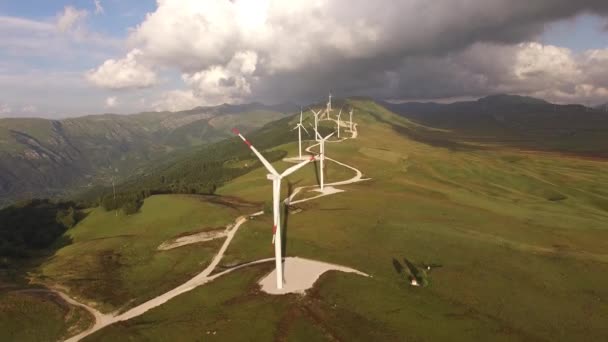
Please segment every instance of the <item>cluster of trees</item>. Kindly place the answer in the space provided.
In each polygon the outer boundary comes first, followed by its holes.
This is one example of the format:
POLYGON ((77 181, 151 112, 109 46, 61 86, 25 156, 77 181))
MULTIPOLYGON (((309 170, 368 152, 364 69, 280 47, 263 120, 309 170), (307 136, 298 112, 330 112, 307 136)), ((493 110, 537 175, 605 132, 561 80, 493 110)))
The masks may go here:
POLYGON ((58 202, 36 199, 21 202, 0 210, 0 257, 28 257, 32 251, 41 250, 49 247, 68 229, 74 226, 82 217, 81 213, 73 202, 58 202))
POLYGON ((128 215, 136 213, 139 209, 143 203, 143 200, 150 195, 148 191, 144 191, 137 193, 119 193, 115 195, 111 194, 106 195, 100 199, 100 204, 105 210, 110 211, 117 210, 121 210, 128 215))

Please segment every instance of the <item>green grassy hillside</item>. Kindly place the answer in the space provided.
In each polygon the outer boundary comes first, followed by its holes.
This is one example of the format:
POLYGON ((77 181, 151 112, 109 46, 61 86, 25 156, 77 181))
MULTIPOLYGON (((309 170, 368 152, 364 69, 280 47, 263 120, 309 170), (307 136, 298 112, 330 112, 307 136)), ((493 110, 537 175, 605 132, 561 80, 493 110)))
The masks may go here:
POLYGON ((65 286, 70 294, 104 311, 124 310, 162 293, 182 283, 205 267, 224 239, 220 239, 200 244, 194 244, 170 250, 157 250, 163 242, 187 233, 222 229, 240 215, 242 205, 210 197, 169 195, 160 195, 147 198, 139 214, 128 216, 105 211, 101 208, 91 211, 87 217, 75 227, 67 232, 65 236, 73 242, 61 249, 34 274, 36 281, 51 285, 65 286))
MULTIPOLYGON (((238 340, 455 341, 554 341, 603 340, 608 334, 608 255, 605 242, 608 238, 608 161, 540 151, 523 150, 518 146, 452 136, 447 140, 437 138, 440 130, 397 115, 369 100, 348 100, 355 109, 359 138, 327 145, 327 156, 357 168, 371 180, 337 187, 345 192, 294 205, 289 209, 284 228, 285 254, 341 264, 371 274, 370 278, 335 272, 325 273, 306 295, 272 296, 262 293, 256 282, 273 268, 272 263, 243 268, 181 295, 133 319, 111 325, 90 336, 86 340, 238 340), (428 285, 417 289, 409 285, 408 272, 420 274, 428 285)), ((270 198, 270 183, 246 146, 236 138, 150 171, 140 181, 167 179, 198 183, 207 177, 200 166, 211 160, 239 170, 217 186, 218 197, 164 195, 147 198, 141 212, 129 217, 96 209, 67 233, 74 243, 61 249, 33 275, 44 284, 66 286, 70 294, 105 311, 125 309, 174 287, 204 268, 222 240, 157 252, 157 245, 175 236, 232 222, 236 217, 258 211, 270 198)), ((262 215, 243 224, 220 263, 220 269, 272 256, 270 215, 262 215)), ((296 133, 289 131, 296 117, 276 121, 248 137, 263 153, 296 156, 296 133)), ((284 196, 294 187, 316 184, 315 164, 310 164, 284 182, 284 196)), ((352 171, 328 161, 327 182, 353 178, 352 171)), ((280 171, 290 165, 277 159, 273 163, 280 171)), ((135 179, 121 186, 138 188, 135 179)), ((298 198, 314 196, 304 190, 298 198)), ((324 132, 331 128, 325 121, 324 132)))
MULTIPOLYGON (((538 152, 523 152, 503 146, 491 147, 462 142, 466 149, 439 147, 412 139, 407 133, 432 134, 433 130, 404 119, 371 102, 354 100, 355 118, 359 125, 359 139, 328 145, 328 156, 358 168, 372 180, 342 187, 346 192, 297 205, 288 217, 286 231, 286 254, 342 264, 369 273, 372 278, 336 273, 326 273, 305 298, 293 295, 278 297, 262 294, 255 283, 273 265, 262 265, 239 271, 179 297, 133 320, 107 327, 88 339, 130 338, 135 340, 206 339, 208 332, 216 339, 245 340, 252 338, 267 340, 454 340, 549 340, 553 341, 600 340, 607 336, 608 260, 605 241, 608 237, 608 177, 605 172, 606 162, 538 152), (416 268, 431 264, 433 268, 426 272, 427 288, 411 288, 402 270, 409 265, 416 268)), ((263 216, 247 223, 236 236, 223 261, 224 266, 272 256, 270 218, 263 216)), ((254 201, 269 200, 270 188, 261 169, 240 177, 218 189, 219 194, 238 196, 254 201)), ((314 183, 314 172, 307 169, 289 178, 299 186, 314 183)), ((330 165, 330 181, 345 177, 344 171, 332 170, 337 165, 330 165)), ((294 155, 295 143, 279 147, 294 155)))
POLYGON ((0 291, 0 340, 5 341, 54 341, 64 339, 88 327, 92 322, 92 318, 85 310, 70 305, 54 294, 35 289, 23 289, 12 291, 0 291))

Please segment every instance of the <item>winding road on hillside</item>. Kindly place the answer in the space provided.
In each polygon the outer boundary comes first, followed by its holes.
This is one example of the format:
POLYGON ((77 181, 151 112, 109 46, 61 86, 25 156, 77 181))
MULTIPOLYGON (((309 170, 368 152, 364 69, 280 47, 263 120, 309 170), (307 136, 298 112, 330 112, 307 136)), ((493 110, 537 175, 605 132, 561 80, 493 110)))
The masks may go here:
MULTIPOLYGON (((226 238, 220 249, 211 262, 204 270, 186 282, 171 290, 161 295, 147 301, 121 314, 115 313, 104 314, 94 308, 79 302, 58 290, 53 290, 65 300, 71 304, 84 308, 91 313, 95 320, 95 324, 79 334, 69 338, 66 342, 78 341, 107 326, 120 321, 125 321, 141 315, 147 311, 163 304, 175 297, 229 273, 245 267, 257 264, 274 261, 274 258, 262 259, 240 265, 218 273, 211 275, 218 265, 240 227, 247 222, 249 217, 254 217, 264 214, 260 211, 250 215, 238 217, 225 234, 226 238)), ((350 179, 326 184, 326 189, 331 191, 323 191, 319 195, 294 201, 296 195, 306 189, 318 189, 317 185, 297 187, 285 202, 289 204, 295 204, 313 200, 322 197, 341 192, 344 190, 335 190, 333 186, 352 184, 366 180, 361 171, 351 166, 333 159, 325 157, 330 161, 354 171, 356 175, 350 179)), ((344 266, 315 262, 324 265, 324 270, 337 270, 345 272, 351 272, 367 276, 366 274, 344 266)), ((358 135, 357 124, 354 123, 350 138, 344 138, 330 142, 336 143, 351 139, 356 139, 358 135)), ((284 263, 300 263, 304 259, 293 257, 286 257, 284 263)), ((311 145, 305 150, 311 153, 313 148, 320 144, 311 145)), ((335 122, 337 120, 329 119, 335 122)))

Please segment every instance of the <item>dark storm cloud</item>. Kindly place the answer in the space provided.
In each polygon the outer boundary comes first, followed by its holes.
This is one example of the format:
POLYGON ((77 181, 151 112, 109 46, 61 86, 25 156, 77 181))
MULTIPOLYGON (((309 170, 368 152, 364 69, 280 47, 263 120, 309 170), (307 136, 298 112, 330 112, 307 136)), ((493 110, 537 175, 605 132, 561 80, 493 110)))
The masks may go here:
MULTIPOLYGON (((525 92, 550 96, 576 96, 576 86, 555 80, 552 70, 537 62, 548 60, 547 66, 561 69, 565 67, 549 61, 554 58, 568 65, 557 73, 583 83, 594 79, 578 74, 590 68, 584 56, 574 56, 568 51, 523 44, 536 38, 549 23, 587 13, 604 16, 608 15, 608 1, 590 0, 519 0, 353 1, 341 0, 321 2, 303 1, 261 1, 253 6, 251 1, 177 1, 165 0, 159 2, 159 8, 136 29, 131 38, 132 44, 142 51, 141 63, 163 67, 173 67, 185 73, 188 84, 195 90, 192 95, 179 97, 191 101, 257 100, 273 102, 288 100, 308 100, 330 91, 344 95, 367 95, 385 98, 430 98, 452 96, 482 95, 499 91, 525 92), (235 79, 228 99, 217 95, 206 98, 204 90, 215 85, 230 89, 227 79, 235 79)), ((602 68, 603 60, 594 67, 602 68)))

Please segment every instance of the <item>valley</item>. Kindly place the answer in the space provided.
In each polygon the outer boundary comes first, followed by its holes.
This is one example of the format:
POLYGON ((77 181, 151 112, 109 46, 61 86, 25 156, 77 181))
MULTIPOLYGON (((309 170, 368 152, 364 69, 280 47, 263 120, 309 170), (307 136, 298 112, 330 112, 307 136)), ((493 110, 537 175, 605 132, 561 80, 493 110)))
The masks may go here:
POLYGON ((230 135, 229 129, 236 125, 248 132, 284 116, 284 110, 293 111, 290 105, 267 106, 254 103, 246 105, 224 105, 213 107, 202 107, 180 112, 152 112, 129 115, 104 114, 57 120, 29 118, 20 119, 0 119, 0 207, 16 200, 40 197, 72 195, 99 187, 111 186, 113 180, 117 183, 123 179, 142 172, 162 160, 193 151, 204 145, 224 139, 230 135))

